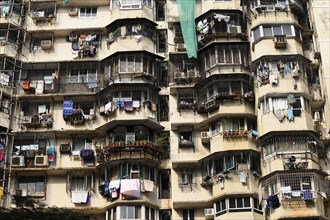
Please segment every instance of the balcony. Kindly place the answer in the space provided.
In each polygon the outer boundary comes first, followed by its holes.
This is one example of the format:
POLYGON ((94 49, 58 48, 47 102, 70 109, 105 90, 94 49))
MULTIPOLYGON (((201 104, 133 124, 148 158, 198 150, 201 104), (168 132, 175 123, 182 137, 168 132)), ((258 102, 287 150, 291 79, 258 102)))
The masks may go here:
POLYGON ((303 172, 290 172, 286 171, 285 173, 281 172, 277 172, 273 175, 262 179, 261 182, 262 192, 269 192, 264 188, 270 187, 270 183, 280 185, 275 191, 273 195, 263 193, 262 197, 266 199, 266 207, 270 212, 270 218, 275 219, 279 219, 283 215, 292 217, 293 218, 302 218, 306 216, 311 216, 325 218, 325 209, 323 201, 327 196, 329 192, 327 181, 323 173, 315 171, 303 172))
POLYGON ((97 156, 96 154, 98 162, 112 161, 126 159, 137 159, 150 160, 159 163, 161 155, 165 150, 155 142, 149 141, 145 135, 129 134, 116 134, 113 142, 109 145, 102 148, 96 150, 97 156))
POLYGON ((136 1, 124 3, 119 4, 119 2, 117 3, 113 1, 112 1, 110 5, 111 17, 109 21, 111 23, 115 21, 121 19, 134 18, 146 18, 150 20, 150 21, 154 21, 155 20, 154 15, 154 1, 148 1, 136 0, 136 1))

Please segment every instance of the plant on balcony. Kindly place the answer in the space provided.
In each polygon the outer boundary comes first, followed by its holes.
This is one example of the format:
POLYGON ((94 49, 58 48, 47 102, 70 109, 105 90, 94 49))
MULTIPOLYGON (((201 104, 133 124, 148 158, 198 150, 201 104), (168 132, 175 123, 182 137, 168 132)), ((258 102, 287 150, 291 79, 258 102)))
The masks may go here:
POLYGON ((163 150, 165 150, 169 148, 170 144, 169 138, 168 134, 164 133, 163 133, 159 135, 158 135, 154 142, 155 145, 163 150))

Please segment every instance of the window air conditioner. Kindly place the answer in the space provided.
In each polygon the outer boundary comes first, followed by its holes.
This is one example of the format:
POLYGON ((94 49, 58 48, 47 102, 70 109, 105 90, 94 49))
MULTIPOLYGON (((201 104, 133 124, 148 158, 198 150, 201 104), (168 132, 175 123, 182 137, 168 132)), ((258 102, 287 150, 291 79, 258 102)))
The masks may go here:
POLYGON ((204 215, 207 216, 213 216, 214 214, 214 209, 212 208, 207 208, 209 209, 204 209, 204 215))
POLYGON ((185 44, 183 43, 177 43, 176 45, 176 49, 178 52, 182 51, 186 51, 185 44))
POLYGON ((78 14, 78 8, 70 8, 68 12, 70 16, 77 16, 78 14))
POLYGON ((30 116, 21 116, 21 123, 24 125, 32 123, 31 122, 32 117, 30 116))
POLYGON ((32 14, 32 18, 44 18, 45 16, 45 12, 43 11, 34 11, 32 14))
POLYGON ((11 162, 11 166, 14 167, 24 167, 25 165, 24 160, 24 156, 12 156, 11 162))
POLYGON ((286 35, 276 35, 274 36, 274 40, 275 48, 278 49, 286 49, 287 47, 286 35))
POLYGON ((228 30, 226 30, 230 33, 242 33, 241 28, 241 26, 233 25, 228 25, 228 30))
POLYGON ((48 166, 48 159, 47 155, 39 155, 35 156, 35 158, 34 163, 35 167, 43 167, 48 166))
POLYGON ((41 43, 41 48, 44 50, 48 50, 52 48, 52 41, 50 40, 42 40, 41 43))
POLYGON ((71 42, 78 39, 78 38, 77 34, 74 34, 72 32, 69 36, 69 41, 71 41, 71 42))

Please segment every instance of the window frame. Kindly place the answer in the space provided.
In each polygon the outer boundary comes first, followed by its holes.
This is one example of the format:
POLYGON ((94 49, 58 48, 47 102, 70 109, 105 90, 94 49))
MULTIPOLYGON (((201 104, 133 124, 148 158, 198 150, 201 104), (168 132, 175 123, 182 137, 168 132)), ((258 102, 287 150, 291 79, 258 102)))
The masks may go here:
POLYGON ((67 191, 71 191, 69 192, 76 191, 94 191, 94 173, 68 173, 67 176, 67 191), (82 184, 81 182, 82 180, 82 184))
POLYGON ((69 83, 72 84, 79 83, 83 83, 94 82, 93 80, 97 81, 98 76, 98 72, 97 68, 83 68, 79 69, 73 68, 75 69, 70 69, 69 74, 69 83), (86 71, 86 74, 82 73, 82 71, 86 71), (95 70, 95 72, 94 72, 90 70, 95 70), (76 73, 73 71, 77 71, 76 73), (77 79, 77 80, 74 79, 78 78, 77 79), (74 76, 73 74, 74 72, 74 76), (85 78, 82 78, 83 77, 85 78))
POLYGON ((79 10, 79 18, 94 18, 98 16, 98 12, 97 7, 89 7, 85 6, 87 7, 80 7, 79 10), (86 12, 82 12, 83 9, 86 12), (87 10, 90 10, 90 12, 87 12, 87 10), (92 11, 95 10, 94 12, 92 11))

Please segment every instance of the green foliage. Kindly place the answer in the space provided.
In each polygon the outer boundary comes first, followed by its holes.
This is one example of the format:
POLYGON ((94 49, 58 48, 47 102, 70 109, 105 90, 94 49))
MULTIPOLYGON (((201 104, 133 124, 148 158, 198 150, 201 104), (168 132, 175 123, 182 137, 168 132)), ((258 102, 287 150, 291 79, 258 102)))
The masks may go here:
POLYGON ((10 209, 0 208, 0 220, 84 220, 87 219, 71 210, 70 209, 53 207, 47 208, 25 208, 19 207, 21 208, 12 208, 10 209))

